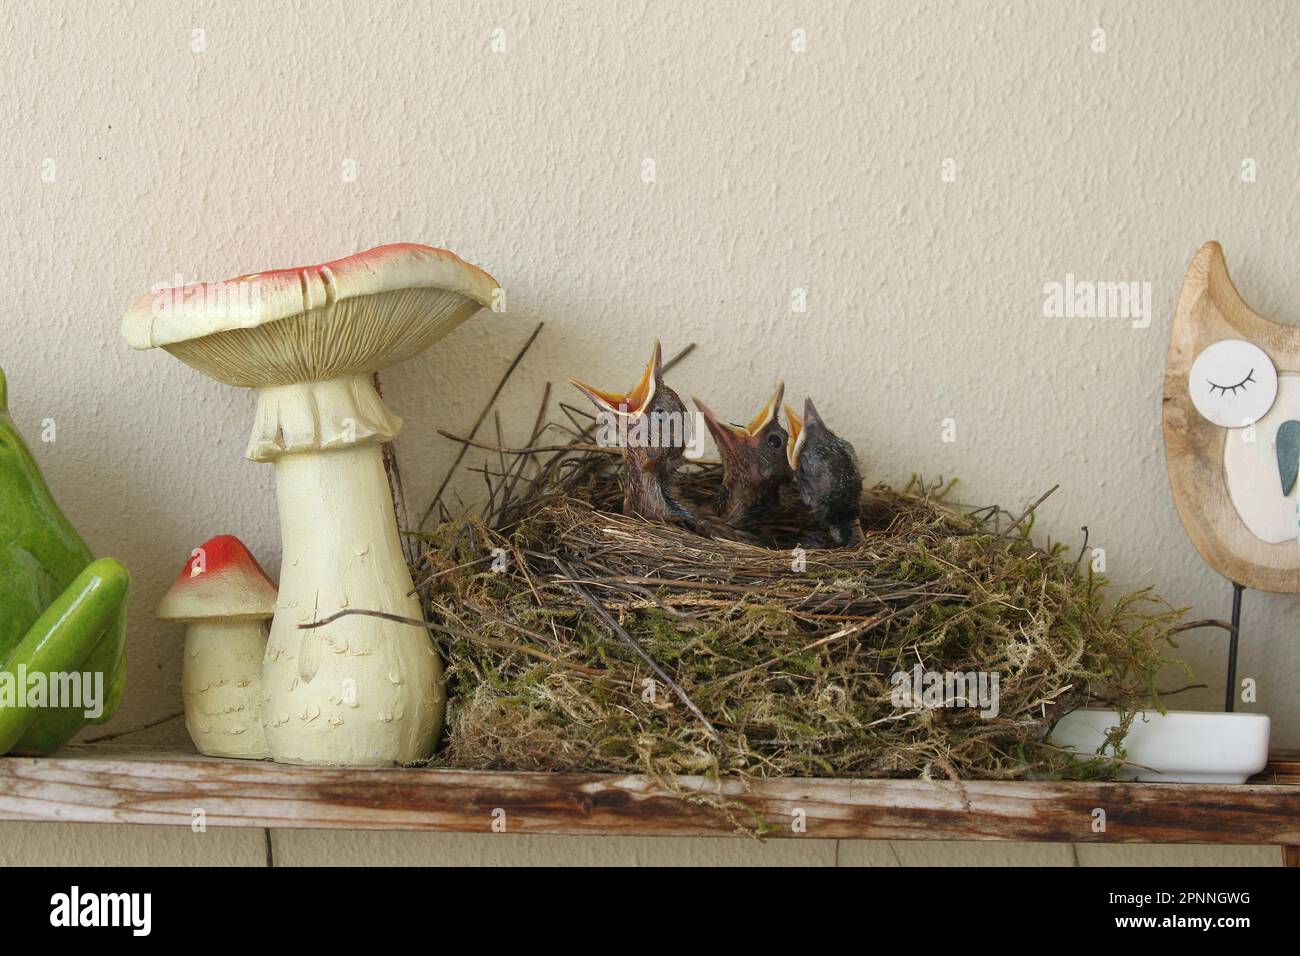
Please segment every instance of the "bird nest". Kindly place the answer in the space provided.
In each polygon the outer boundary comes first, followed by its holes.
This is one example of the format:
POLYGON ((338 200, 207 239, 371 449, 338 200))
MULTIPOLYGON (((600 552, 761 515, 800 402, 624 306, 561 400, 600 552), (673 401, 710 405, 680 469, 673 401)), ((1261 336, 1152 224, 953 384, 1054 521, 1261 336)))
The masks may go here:
MULTIPOLYGON (((1155 681, 1182 614, 1145 591, 1117 596, 1060 546, 1041 548, 1030 539, 1034 507, 1021 514, 952 505, 952 485, 875 486, 864 493, 861 546, 838 550, 770 548, 622 515, 617 458, 579 438, 571 446, 493 451, 500 458, 482 514, 444 520, 410 555, 430 628, 447 663, 448 713, 446 740, 432 764, 469 769, 646 773, 670 784, 676 774, 775 776, 1012 778, 1105 776, 1115 769, 1108 761, 1081 761, 1044 739, 1055 719, 1088 701, 1129 712, 1159 704, 1155 681), (995 706, 958 691, 944 677, 997 678, 995 706)), ((680 490, 695 503, 709 500, 720 483, 718 465, 687 465, 680 490)))

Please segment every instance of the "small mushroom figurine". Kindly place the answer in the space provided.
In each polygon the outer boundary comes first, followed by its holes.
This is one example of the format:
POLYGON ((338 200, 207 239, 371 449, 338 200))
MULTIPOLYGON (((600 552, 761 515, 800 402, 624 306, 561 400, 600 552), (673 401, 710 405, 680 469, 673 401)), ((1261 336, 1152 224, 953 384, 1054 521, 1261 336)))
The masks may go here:
POLYGON ((195 550, 156 609, 158 619, 178 621, 187 625, 182 673, 182 693, 187 729, 199 752, 212 756, 260 759, 270 758, 262 721, 262 668, 267 638, 267 621, 274 616, 278 590, 245 545, 235 535, 216 536, 195 550))

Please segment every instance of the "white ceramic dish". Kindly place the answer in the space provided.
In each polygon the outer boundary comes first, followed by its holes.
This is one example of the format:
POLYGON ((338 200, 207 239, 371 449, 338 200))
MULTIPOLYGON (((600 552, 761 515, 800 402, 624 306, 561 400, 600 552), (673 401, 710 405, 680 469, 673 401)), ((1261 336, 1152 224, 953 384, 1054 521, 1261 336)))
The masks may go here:
MULTIPOLYGON (((1123 744, 1127 757, 1119 779, 1155 782, 1241 784, 1267 764, 1271 720, 1264 714, 1188 712, 1171 711, 1163 715, 1153 711, 1137 715, 1123 744)), ((1079 753, 1081 757, 1094 756, 1104 743, 1107 731, 1119 724, 1119 714, 1113 710, 1081 709, 1064 716, 1057 724, 1049 738, 1055 744, 1079 753)))

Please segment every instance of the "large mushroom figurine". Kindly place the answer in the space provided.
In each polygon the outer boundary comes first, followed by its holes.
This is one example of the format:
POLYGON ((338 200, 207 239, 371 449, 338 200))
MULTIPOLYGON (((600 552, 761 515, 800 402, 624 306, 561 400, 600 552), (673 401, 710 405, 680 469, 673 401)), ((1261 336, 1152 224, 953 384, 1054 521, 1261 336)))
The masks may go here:
POLYGON ((263 672, 265 734, 271 754, 279 762, 337 766, 377 766, 418 761, 431 755, 440 731, 445 701, 440 661, 426 629, 370 614, 335 615, 352 609, 418 620, 422 615, 400 544, 380 446, 397 435, 400 424, 373 388, 373 373, 418 354, 500 295, 498 284, 486 273, 444 250, 400 243, 320 265, 260 273, 230 280, 155 291, 137 301, 123 316, 123 335, 134 348, 160 347, 219 382, 258 389, 257 416, 245 456, 274 465, 283 550, 278 607, 270 630, 263 672))
POLYGON ((156 617, 186 624, 186 633, 182 671, 182 692, 187 730, 200 753, 215 756, 260 759, 269 757, 262 721, 262 669, 267 637, 266 621, 272 618, 276 608, 277 589, 245 545, 235 536, 221 535, 196 548, 157 608, 156 617))

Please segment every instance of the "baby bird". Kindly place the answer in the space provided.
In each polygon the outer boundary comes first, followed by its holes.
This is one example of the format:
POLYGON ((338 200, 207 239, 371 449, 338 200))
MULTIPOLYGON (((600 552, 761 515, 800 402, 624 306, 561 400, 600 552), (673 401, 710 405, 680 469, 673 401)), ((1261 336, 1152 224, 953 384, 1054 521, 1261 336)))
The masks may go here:
POLYGON ((784 389, 784 383, 778 383, 775 392, 749 425, 724 424, 698 397, 694 399, 717 445, 723 466, 723 489, 718 510, 723 523, 735 529, 754 530, 777 501, 781 487, 790 481, 792 474, 787 458, 786 449, 789 436, 778 420, 784 389))
POLYGON ((803 418, 799 417, 788 404, 784 407, 790 426, 787 454, 800 498, 811 510, 824 531, 824 539, 808 542, 815 547, 846 547, 861 541, 860 504, 862 492, 862 478, 852 445, 829 431, 809 397, 805 402, 803 418))
POLYGON ((597 406, 602 431, 611 432, 622 448, 623 462, 622 478, 624 514, 662 521, 690 519, 692 514, 678 499, 674 486, 674 474, 681 465, 690 436, 687 432, 687 410, 680 397, 663 382, 661 345, 656 339, 650 360, 636 386, 628 393, 607 392, 574 380, 569 380, 597 406))

